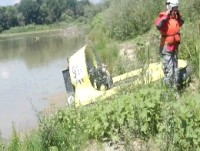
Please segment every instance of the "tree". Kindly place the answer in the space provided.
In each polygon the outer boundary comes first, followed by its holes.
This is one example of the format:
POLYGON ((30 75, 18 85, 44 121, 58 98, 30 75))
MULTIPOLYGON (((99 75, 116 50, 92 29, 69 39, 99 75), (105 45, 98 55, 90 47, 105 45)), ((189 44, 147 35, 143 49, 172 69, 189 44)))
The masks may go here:
POLYGON ((21 0, 19 7, 20 12, 22 13, 25 18, 25 24, 37 23, 37 18, 39 14, 39 8, 40 8, 37 2, 38 1, 32 0, 21 0))
POLYGON ((83 19, 90 19, 96 15, 98 11, 96 6, 92 5, 91 4, 89 0, 21 0, 21 2, 20 3, 13 6, 5 7, 0 7, 0 31, 2 30, 9 29, 10 27, 27 25, 30 24, 49 24, 60 21, 67 21, 69 22, 82 16, 83 16, 83 19))
POLYGON ((15 7, 10 6, 8 7, 0 7, 0 26, 1 30, 4 29, 2 30, 7 30, 11 27, 16 26, 18 25, 17 14, 17 9, 16 11, 15 7))

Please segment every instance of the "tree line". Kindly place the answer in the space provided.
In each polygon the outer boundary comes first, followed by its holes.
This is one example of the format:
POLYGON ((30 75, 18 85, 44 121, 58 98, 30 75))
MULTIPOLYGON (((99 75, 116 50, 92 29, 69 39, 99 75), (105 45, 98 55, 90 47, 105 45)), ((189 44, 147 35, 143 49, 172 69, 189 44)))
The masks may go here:
POLYGON ((89 0, 21 0, 20 4, 16 4, 13 6, 0 7, 0 33, 1 31, 10 29, 11 27, 28 25, 29 24, 50 24, 61 21, 67 21, 69 22, 79 18, 82 17, 90 18, 94 16, 99 12, 100 8, 98 8, 94 5, 89 2, 89 0))

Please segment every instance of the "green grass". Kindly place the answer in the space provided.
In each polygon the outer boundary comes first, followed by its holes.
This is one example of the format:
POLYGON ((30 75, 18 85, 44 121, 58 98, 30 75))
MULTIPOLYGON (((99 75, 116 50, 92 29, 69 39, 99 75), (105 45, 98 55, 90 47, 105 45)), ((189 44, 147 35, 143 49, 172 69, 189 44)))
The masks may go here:
MULTIPOLYGON (((105 142, 111 142, 115 143, 124 141, 128 149, 132 145, 130 140, 137 138, 144 141, 147 145, 148 141, 153 138, 158 149, 163 150, 198 150, 199 144, 200 129, 199 128, 200 114, 199 110, 200 104, 200 97, 198 93, 192 94, 189 88, 184 90, 180 97, 178 97, 177 93, 174 89, 169 89, 162 85, 161 81, 144 86, 132 87, 128 86, 122 87, 118 94, 104 101, 100 101, 96 104, 85 107, 59 110, 50 115, 44 115, 39 122, 39 128, 30 135, 22 138, 14 129, 12 139, 6 144, 2 139, 0 142, 1 145, 8 150, 25 150, 46 150, 50 149, 59 150, 83 150, 85 145, 89 142, 94 140, 101 143, 105 142)), ((115 70, 117 65, 123 65, 121 64, 114 64, 119 60, 118 51, 119 53, 118 41, 112 46, 112 40, 110 39, 100 32, 90 34, 90 39, 94 41, 94 46, 100 54, 102 61, 111 64, 111 69, 113 66, 113 74, 116 74, 121 69, 115 70), (113 60, 110 62, 106 62, 106 60, 113 60)), ((155 45, 149 48, 145 43, 149 41, 156 44, 157 31, 156 33, 154 29, 144 35, 140 36, 133 40, 127 42, 135 43, 138 54, 137 54, 141 64, 147 63, 147 61, 152 59, 157 50, 155 45)), ((197 36, 194 31, 186 35, 192 39, 194 43, 190 43, 191 45, 190 53, 194 52, 199 54, 198 49, 193 49, 199 46, 198 45, 197 40, 190 36, 197 36)), ((186 29, 191 27, 192 24, 185 25, 186 29)), ((193 60, 199 61, 199 57, 194 58, 191 56, 193 60)), ((182 46, 183 53, 188 50, 182 46)), ((194 70, 198 70, 197 66, 194 70)))
MULTIPOLYGON (((102 143, 107 142, 117 143, 118 142, 124 142, 128 149, 132 145, 131 140, 139 139, 148 145, 148 141, 152 139, 156 145, 158 150, 200 150, 200 110, 200 96, 197 91, 195 92, 188 87, 184 88, 180 94, 175 90, 167 88, 163 85, 161 81, 147 85, 135 87, 129 86, 123 86, 118 94, 108 99, 95 104, 80 108, 75 108, 58 110, 51 114, 45 115, 41 115, 41 120, 39 120, 39 127, 33 132, 25 137, 21 137, 14 128, 12 138, 7 142, 0 136, 0 149, 11 151, 13 150, 18 151, 34 150, 41 151, 50 149, 57 150, 84 150, 84 146, 89 142, 93 141, 102 143)), ((116 13, 114 10, 106 19, 109 24, 105 24, 101 14, 93 23, 94 29, 88 36, 88 41, 97 51, 100 55, 101 61, 107 64, 109 70, 114 75, 121 74, 129 70, 141 67, 148 62, 160 61, 159 50, 159 33, 151 23, 147 22, 150 30, 142 29, 142 31, 133 31, 133 35, 126 35, 125 31, 118 28, 113 31, 113 25, 110 18, 115 19, 112 15, 116 13), (125 65, 119 54, 120 50, 120 45, 125 43, 132 44, 138 60, 131 60, 125 65), (129 41, 117 41, 110 38, 111 37, 122 39, 129 39, 129 41), (133 63, 136 67, 130 66, 133 63)), ((179 58, 188 60, 193 69, 193 78, 199 81, 200 73, 200 46, 199 42, 200 36, 198 16, 196 13, 196 20, 192 16, 188 16, 190 13, 189 9, 193 2, 198 0, 192 0, 189 5, 184 5, 183 10, 186 10, 186 21, 182 31, 182 43, 179 49, 179 58)), ((31 25, 22 29, 11 29, 10 33, 39 30, 53 29, 55 27, 37 26, 31 25)), ((131 20, 122 23, 118 21, 121 27, 131 24, 131 20)), ((107 12, 113 10, 113 5, 107 12)), ((129 7, 127 4, 122 7, 129 7)), ((197 7, 193 13, 197 12, 197 7)), ((153 14, 156 12, 151 12, 148 14, 153 14)), ((140 21, 137 25, 141 25, 140 21)), ((146 10, 143 7, 142 11, 146 10)))
POLYGON ((47 25, 38 25, 32 24, 24 26, 14 27, 11 28, 11 29, 4 31, 0 34, 0 37, 10 36, 27 34, 34 33, 39 33, 43 32, 54 31, 62 29, 69 27, 76 26, 76 27, 89 28, 89 26, 83 23, 75 22, 70 23, 64 22, 60 22, 56 23, 47 25))
POLYGON ((22 139, 14 130, 9 146, 8 144, 8 150, 20 150, 47 150, 51 147, 60 150, 83 150, 86 143, 92 140, 96 140, 100 142, 112 142, 116 143, 121 141, 125 142, 128 147, 131 138, 133 140, 136 138, 143 140, 147 143, 150 138, 154 138, 155 141, 160 149, 169 150, 197 150, 199 145, 200 126, 198 121, 200 121, 200 114, 199 110, 200 104, 200 98, 199 94, 191 96, 187 92, 183 93, 181 97, 177 98, 177 92, 164 87, 160 82, 140 87, 132 87, 122 88, 119 94, 111 98, 101 102, 101 101, 93 105, 80 108, 75 108, 59 110, 52 114, 43 116, 43 117, 39 124, 39 129, 30 135, 22 139))

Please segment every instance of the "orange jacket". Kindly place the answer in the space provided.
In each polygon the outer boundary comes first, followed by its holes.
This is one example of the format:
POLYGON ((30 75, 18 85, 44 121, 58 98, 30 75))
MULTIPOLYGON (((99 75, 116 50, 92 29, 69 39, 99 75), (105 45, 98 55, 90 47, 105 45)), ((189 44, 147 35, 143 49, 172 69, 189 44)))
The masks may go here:
POLYGON ((181 16, 176 15, 176 17, 174 17, 170 15, 166 14, 166 12, 161 12, 155 22, 155 24, 157 28, 160 32, 162 37, 161 40, 160 46, 161 48, 165 45, 164 44, 172 45, 176 45, 180 44, 181 40, 180 31, 180 29, 184 22, 181 18, 181 16))

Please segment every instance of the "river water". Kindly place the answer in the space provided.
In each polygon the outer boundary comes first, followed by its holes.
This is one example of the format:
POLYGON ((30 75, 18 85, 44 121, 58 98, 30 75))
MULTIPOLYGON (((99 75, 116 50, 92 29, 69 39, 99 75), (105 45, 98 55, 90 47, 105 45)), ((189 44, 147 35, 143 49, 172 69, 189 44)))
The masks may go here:
POLYGON ((30 34, 18 36, 6 37, 1 37, 0 40, 0 130, 3 137, 9 137, 12 132, 12 125, 16 126, 16 129, 20 131, 27 130, 34 127, 37 123, 36 115, 35 110, 40 111, 44 109, 49 103, 46 98, 60 93, 65 91, 65 87, 62 72, 66 67, 67 63, 66 58, 70 56, 79 49, 85 44, 85 38, 83 33, 74 35, 70 34, 65 34, 61 31, 55 31, 57 32, 52 32, 36 34, 30 34))

